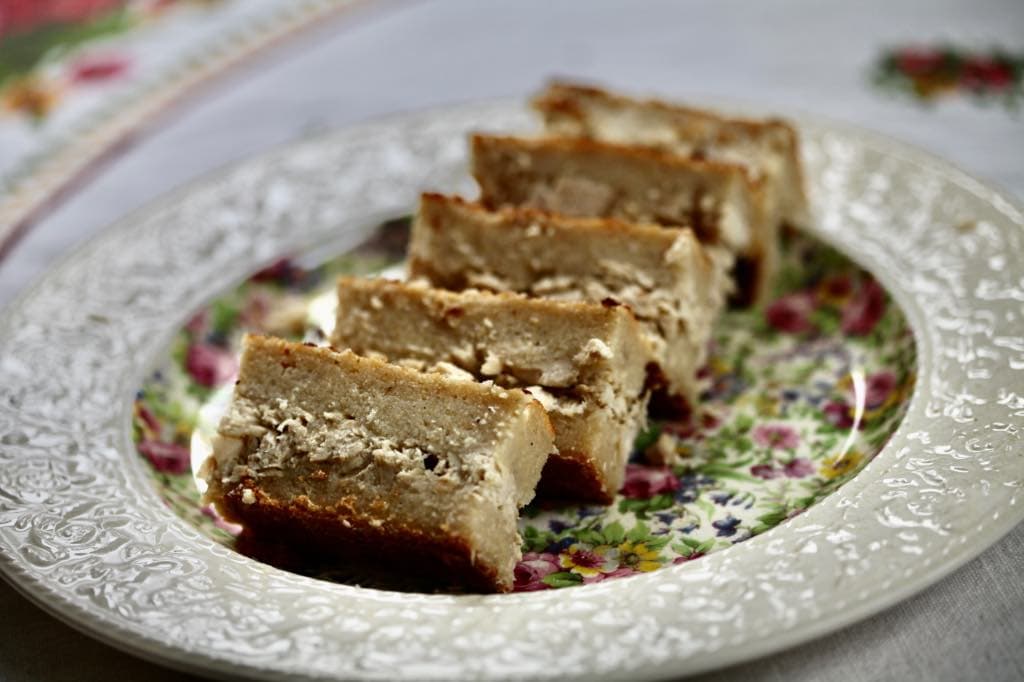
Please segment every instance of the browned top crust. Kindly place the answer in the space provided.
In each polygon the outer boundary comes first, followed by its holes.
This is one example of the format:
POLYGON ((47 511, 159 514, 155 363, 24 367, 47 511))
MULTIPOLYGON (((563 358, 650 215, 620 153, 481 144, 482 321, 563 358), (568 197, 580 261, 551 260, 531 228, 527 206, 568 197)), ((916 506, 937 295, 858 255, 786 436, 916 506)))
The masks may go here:
MULTIPOLYGON (((456 381, 436 373, 425 373, 392 364, 382 359, 361 356, 351 351, 309 344, 300 344, 273 337, 250 334, 243 341, 246 354, 267 353, 276 356, 283 367, 300 362, 332 365, 353 380, 364 377, 375 383, 398 386, 403 385, 426 394, 441 391, 447 396, 484 405, 493 405, 509 410, 532 408, 533 398, 519 390, 507 390, 474 382, 456 381)), ((243 387, 248 384, 247 368, 258 366, 247 363, 243 360, 239 383, 243 387)))
POLYGON ((724 115, 718 112, 655 99, 631 98, 590 85, 555 79, 549 82, 546 88, 531 100, 531 106, 543 114, 559 113, 576 118, 583 118, 582 103, 588 100, 598 101, 615 108, 639 107, 660 112, 666 115, 684 115, 702 128, 705 133, 717 142, 729 142, 738 134, 749 137, 763 136, 767 133, 774 135, 781 133, 793 148, 797 142, 797 135, 792 125, 782 119, 773 117, 758 119, 724 115))
MULTIPOLYGON (((571 216, 526 206, 506 205, 491 209, 479 202, 467 200, 459 196, 434 193, 423 193, 410 246, 411 268, 414 276, 445 271, 449 278, 452 274, 439 264, 422 261, 427 252, 420 253, 425 247, 421 230, 428 229, 436 233, 450 231, 450 220, 465 219, 479 226, 489 226, 504 231, 521 231, 520 239, 528 239, 537 231, 552 230, 555 241, 551 243, 561 249, 571 249, 576 257, 607 258, 609 248, 621 247, 623 256, 644 270, 646 276, 661 286, 669 286, 675 283, 662 277, 669 254, 680 240, 688 243, 694 259, 686 264, 688 268, 698 268, 702 276, 711 281, 716 265, 709 249, 700 244, 694 231, 686 226, 670 229, 655 223, 631 222, 612 217, 571 216)), ((509 255, 510 260, 521 260, 527 252, 517 250, 509 255)), ((481 232, 481 238, 494 239, 495 232, 481 232)))
MULTIPOLYGON (((451 205, 463 211, 481 216, 489 213, 500 219, 504 228, 528 230, 537 225, 552 226, 580 231, 589 231, 597 235, 603 233, 638 239, 651 244, 656 244, 668 251, 679 237, 678 233, 656 223, 633 222, 611 217, 571 216, 531 207, 506 205, 490 209, 480 202, 467 200, 460 196, 429 192, 421 194, 420 210, 428 216, 451 205)), ((680 226, 676 229, 692 231, 689 227, 680 226)), ((704 258, 708 259, 707 254, 702 254, 704 258)))
POLYGON ((363 354, 379 353, 394 362, 428 370, 458 374, 458 369, 479 380, 493 379, 498 385, 510 387, 533 386, 573 390, 591 382, 604 386, 610 375, 643 366, 653 357, 639 323, 626 306, 607 307, 597 302, 528 297, 518 293, 477 290, 452 291, 428 286, 423 279, 409 283, 384 279, 343 276, 338 279, 338 309, 331 342, 363 354))
POLYGON ((772 238, 773 226, 768 222, 763 181, 751 177, 742 165, 691 158, 656 148, 600 141, 583 137, 551 137, 531 138, 477 134, 472 136, 472 172, 480 186, 482 203, 490 209, 509 205, 536 208, 577 217, 615 218, 626 221, 692 228, 702 242, 723 244, 735 253, 760 253, 772 238))
POLYGON ((609 163, 631 161, 660 172, 678 172, 694 178, 723 183, 739 182, 748 185, 751 192, 756 192, 762 181, 748 177, 742 167, 736 164, 708 159, 696 159, 653 147, 621 144, 580 137, 539 137, 535 138, 475 133, 470 136, 471 147, 474 157, 486 151, 504 151, 512 153, 523 150, 574 155, 584 155, 609 163))

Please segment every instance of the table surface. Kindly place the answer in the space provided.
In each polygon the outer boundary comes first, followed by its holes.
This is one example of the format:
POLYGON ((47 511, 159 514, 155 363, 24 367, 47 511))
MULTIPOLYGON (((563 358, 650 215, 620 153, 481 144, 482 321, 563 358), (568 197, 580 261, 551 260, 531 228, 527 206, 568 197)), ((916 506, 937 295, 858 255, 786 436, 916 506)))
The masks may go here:
MULTIPOLYGON (((884 46, 951 41, 966 47, 1024 50, 1024 4, 1018 0, 878 2, 607 2, 495 1, 482 3, 464 0, 441 2, 372 2, 309 32, 297 42, 256 58, 243 70, 173 113, 36 225, 0 265, 0 306, 8 301, 77 244, 131 210, 202 173, 304 135, 390 113, 482 98, 526 95, 551 75, 574 76, 627 90, 691 101, 735 101, 770 110, 814 113, 874 129, 921 146, 1024 198, 1024 114, 951 96, 927 106, 874 90, 866 72, 884 46)), ((1018 527, 993 547, 924 593, 850 628, 766 659, 705 676, 709 680, 1024 680, 1024 526, 1018 527)), ((0 582, 0 680, 99 680, 115 674, 126 679, 177 680, 194 679, 113 650, 56 621, 0 582)))

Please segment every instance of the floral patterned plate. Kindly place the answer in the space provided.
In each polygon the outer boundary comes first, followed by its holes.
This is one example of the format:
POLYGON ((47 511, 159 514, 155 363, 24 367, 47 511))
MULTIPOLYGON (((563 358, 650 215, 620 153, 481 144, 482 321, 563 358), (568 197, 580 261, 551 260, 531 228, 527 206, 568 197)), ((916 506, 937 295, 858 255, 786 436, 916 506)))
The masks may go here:
POLYGON ((0 572, 36 603, 107 642, 172 666, 224 676, 312 679, 650 679, 685 675, 762 655, 829 632, 917 592, 976 555, 1024 517, 1020 422, 1024 412, 1024 263, 1024 215, 1012 201, 938 160, 893 141, 826 123, 799 119, 815 218, 810 234, 790 238, 787 267, 774 303, 761 313, 732 313, 722 320, 705 378, 706 406, 692 423, 655 423, 637 446, 677 450, 687 463, 673 470, 632 463, 626 485, 612 507, 532 508, 523 516, 524 558, 517 570, 517 593, 502 595, 417 594, 349 584, 351 575, 306 576, 273 568, 234 551, 230 529, 196 506, 189 457, 216 418, 218 389, 234 371, 233 343, 243 327, 303 334, 331 305, 315 293, 339 271, 373 273, 395 262, 402 248, 403 224, 374 227, 409 212, 422 188, 470 193, 463 139, 467 129, 521 130, 531 122, 518 105, 496 102, 406 116, 300 142, 220 172, 121 221, 53 270, 0 316, 0 572))
MULTIPOLYGON (((631 575, 693 560, 764 532, 808 508, 857 474, 882 448, 903 417, 915 375, 914 339, 904 316, 870 275, 830 248, 805 235, 787 237, 776 299, 762 311, 730 311, 716 329, 700 411, 684 422, 654 421, 638 439, 621 494, 611 506, 550 507, 538 502, 524 511, 521 523, 524 556, 516 569, 516 591, 562 588, 631 575), (645 465, 644 449, 680 454, 684 463, 673 468, 645 465)), ((135 441, 166 504, 212 539, 231 547, 239 528, 220 519, 212 507, 201 505, 194 473, 211 450, 209 443, 233 387, 241 336, 245 331, 324 341, 333 322, 333 284, 336 274, 371 274, 398 264, 404 256, 408 220, 385 222, 357 249, 308 268, 286 258, 255 273, 236 289, 210 302, 189 319, 172 343, 168 357, 141 386, 134 405, 135 441)), ((311 576, 385 588, 404 586, 372 575, 349 575, 333 567, 299 567, 311 576)))

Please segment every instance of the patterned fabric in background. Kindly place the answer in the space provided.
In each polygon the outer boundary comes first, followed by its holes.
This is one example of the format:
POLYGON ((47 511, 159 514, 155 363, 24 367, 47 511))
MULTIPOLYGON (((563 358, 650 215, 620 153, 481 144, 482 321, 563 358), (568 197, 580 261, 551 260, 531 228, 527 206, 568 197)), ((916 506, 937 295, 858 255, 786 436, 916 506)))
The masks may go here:
POLYGON ((24 231, 59 200, 61 193, 107 158, 143 126, 205 82, 262 49, 327 19, 357 2, 353 0, 0 0, 0 253, 0 260, 24 231))
POLYGON ((44 119, 69 91, 79 87, 124 76, 133 64, 132 54, 126 50, 89 49, 89 45, 158 21, 177 6, 191 4, 214 5, 218 0, 0 0, 0 101, 7 112, 37 120, 44 119))
POLYGON ((940 97, 959 94, 969 96, 981 105, 993 103, 1001 104, 1014 111, 1018 110, 1024 91, 1024 53, 1014 53, 1001 49, 982 51, 971 51, 949 45, 900 47, 883 51, 874 65, 873 79, 878 88, 907 95, 922 102, 932 102, 940 97))
MULTIPOLYGON (((0 0, 0 163, 0 258, 40 215, 55 204, 60 193, 136 129, 193 84, 211 77, 230 61, 225 54, 246 55, 290 31, 284 24, 310 25, 355 0, 8 0, 0 0)), ((1024 55, 1000 49, 973 53, 954 47, 909 47, 885 49, 873 65, 873 80, 879 90, 906 93, 926 103, 946 94, 966 93, 978 104, 1000 103, 1016 112, 1021 99, 1024 55)))

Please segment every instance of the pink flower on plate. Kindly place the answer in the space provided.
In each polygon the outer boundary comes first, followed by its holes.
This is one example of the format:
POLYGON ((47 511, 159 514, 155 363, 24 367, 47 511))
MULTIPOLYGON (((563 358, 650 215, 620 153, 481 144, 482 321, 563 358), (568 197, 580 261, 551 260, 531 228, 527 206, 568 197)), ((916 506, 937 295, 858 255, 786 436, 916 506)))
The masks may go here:
POLYGON ((100 82, 110 80, 126 73, 130 65, 129 59, 125 57, 116 55, 93 55, 76 60, 71 66, 71 80, 76 83, 91 82, 100 82))
POLYGON ((791 450, 796 448, 799 443, 799 436, 793 428, 783 425, 772 425, 760 425, 755 428, 753 432, 753 440, 759 445, 770 448, 791 450))
POLYGON ((867 376, 866 385, 865 406, 869 409, 876 408, 886 402, 897 386, 897 381, 895 375, 891 372, 887 371, 883 371, 867 376))
POLYGON ((620 492, 626 497, 633 499, 648 499, 662 493, 674 492, 679 486, 679 480, 668 467, 652 467, 628 463, 625 480, 620 492))
POLYGON ((639 574, 640 572, 630 567, 621 567, 606 573, 598 573, 594 575, 588 576, 583 579, 583 584, 590 584, 610 579, 625 577, 639 574))
POLYGON ((162 472, 172 474, 181 474, 190 470, 191 462, 191 457, 189 449, 177 444, 151 440, 144 440, 138 444, 139 451, 146 456, 156 470, 162 472))
POLYGON ((856 295, 842 311, 841 328, 846 335, 861 336, 869 334, 877 324, 884 314, 886 307, 885 293, 881 286, 872 279, 867 279, 862 285, 856 295))
POLYGON ((814 331, 815 327, 810 318, 815 309, 815 300, 812 294, 805 292, 796 292, 782 297, 770 304, 765 312, 766 322, 772 327, 782 332, 798 334, 814 331))
POLYGON ((534 591, 548 589, 549 585, 543 582, 543 578, 548 575, 562 570, 557 556, 549 553, 542 553, 530 552, 525 554, 515 567, 514 572, 514 591, 534 591))
POLYGON ((783 468, 783 472, 786 477, 793 478, 802 478, 811 475, 817 471, 816 467, 807 459, 798 457, 786 464, 783 468))
POLYGON ((700 424, 703 429, 711 430, 717 428, 721 423, 721 418, 715 414, 709 411, 703 411, 700 416, 700 424))
POLYGON ((610 568, 608 559, 603 548, 591 548, 574 544, 559 556, 559 564, 561 568, 586 576, 598 573, 610 568))
POLYGON ((232 379, 237 371, 237 362, 235 356, 227 350, 210 344, 197 343, 189 346, 186 356, 185 367, 189 375, 200 385, 212 388, 223 384, 232 379))
POLYGON ((161 426, 159 421, 157 418, 141 401, 136 401, 136 412, 141 421, 142 421, 149 430, 155 433, 159 433, 161 426))
POLYGON ((306 273, 303 269, 294 263, 291 259, 287 258, 281 258, 257 272, 250 277, 250 281, 257 282, 272 282, 280 284, 288 284, 299 280, 306 273))
POLYGON ((831 401, 824 406, 823 410, 825 421, 837 428, 842 429, 848 429, 852 427, 854 422, 851 412, 851 406, 844 401, 831 401))
POLYGON ((780 476, 780 472, 772 465, 768 464, 760 464, 751 467, 750 473, 754 476, 765 480, 769 480, 777 478, 780 476))

